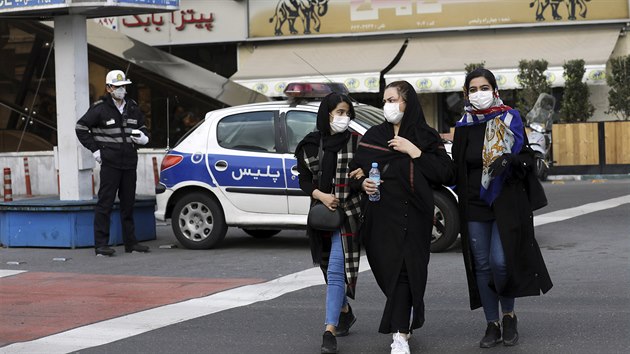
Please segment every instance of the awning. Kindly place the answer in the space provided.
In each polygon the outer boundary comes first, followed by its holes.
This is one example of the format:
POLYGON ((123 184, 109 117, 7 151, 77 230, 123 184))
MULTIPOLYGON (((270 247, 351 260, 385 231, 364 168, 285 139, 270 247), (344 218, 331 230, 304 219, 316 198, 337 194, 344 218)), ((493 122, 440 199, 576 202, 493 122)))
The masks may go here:
MULTIPOLYGON (((144 69, 164 78, 180 84, 229 106, 233 106, 250 103, 270 101, 268 97, 199 66, 189 62, 120 33, 109 29, 92 21, 87 21, 87 30, 88 44, 106 52, 128 61, 144 69)), ((51 26, 54 24, 47 22, 43 24, 51 26)))
MULTIPOLYGON (((605 84, 605 66, 617 42, 621 27, 617 25, 600 25, 584 27, 572 26, 538 28, 500 29, 490 31, 472 30, 464 32, 432 33, 410 39, 406 50, 400 61, 385 77, 387 82, 406 80, 413 84, 418 92, 447 92, 460 91, 464 81, 464 69, 466 64, 485 62, 485 66, 496 74, 500 89, 512 89, 520 87, 517 82, 518 66, 520 60, 544 59, 548 61, 547 77, 552 87, 564 86, 563 70, 562 66, 567 60, 584 59, 586 66, 585 80, 591 85, 605 84)), ((351 92, 378 92, 379 73, 391 62, 404 42, 402 38, 392 39, 340 39, 333 42, 280 43, 246 44, 239 48, 239 70, 231 79, 247 87, 269 96, 281 96, 285 85, 292 81, 316 81, 329 80, 345 83, 351 92)))
POLYGON ((269 96, 283 96, 282 92, 287 83, 296 81, 313 82, 332 81, 345 83, 351 92, 378 92, 380 72, 394 59, 405 39, 367 40, 353 39, 348 40, 331 42, 309 41, 305 43, 269 43, 245 44, 239 47, 238 56, 238 72, 230 78, 236 82, 269 96))
POLYGON ((564 27, 560 28, 530 29, 501 29, 490 32, 478 31, 469 31, 465 34, 436 34, 411 39, 402 59, 386 76, 387 82, 398 80, 406 80, 413 84, 419 92, 437 92, 460 91, 464 84, 465 73, 464 69, 467 64, 485 62, 485 67, 496 73, 499 89, 513 89, 519 87, 516 77, 520 60, 545 59, 548 63, 547 77, 552 87, 564 86, 563 70, 562 65, 567 61, 575 59, 584 59, 586 66, 585 80, 590 84, 605 84, 605 66, 614 48, 619 36, 620 26, 590 27, 564 27))

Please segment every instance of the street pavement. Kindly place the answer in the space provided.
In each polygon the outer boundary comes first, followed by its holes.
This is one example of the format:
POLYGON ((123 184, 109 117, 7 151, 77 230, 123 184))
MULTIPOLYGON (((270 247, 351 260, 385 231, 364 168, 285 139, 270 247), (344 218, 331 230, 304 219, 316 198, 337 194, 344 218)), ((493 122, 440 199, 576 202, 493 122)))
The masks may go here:
MULTIPOLYGON (((312 266, 304 231, 284 231, 268 240, 253 239, 238 229, 232 229, 219 249, 198 251, 160 246, 178 245, 168 224, 158 224, 158 240, 143 243, 151 246, 151 254, 125 254, 119 245, 115 258, 95 257, 92 249, 0 248, 0 349, 3 353, 318 353, 323 329, 325 290, 321 273, 312 266)), ((410 341, 412 352, 443 353, 630 353, 630 180, 599 180, 557 181, 544 183, 550 204, 535 213, 536 234, 554 284, 550 292, 543 296, 517 299, 516 306, 521 338, 517 347, 477 348, 485 327, 482 310, 470 311, 460 246, 457 242, 448 252, 432 254, 426 296, 426 325, 414 333, 410 341)), ((338 339, 340 353, 389 353, 390 337, 376 332, 385 301, 364 258, 356 298, 352 305, 358 319, 349 336, 338 339)))

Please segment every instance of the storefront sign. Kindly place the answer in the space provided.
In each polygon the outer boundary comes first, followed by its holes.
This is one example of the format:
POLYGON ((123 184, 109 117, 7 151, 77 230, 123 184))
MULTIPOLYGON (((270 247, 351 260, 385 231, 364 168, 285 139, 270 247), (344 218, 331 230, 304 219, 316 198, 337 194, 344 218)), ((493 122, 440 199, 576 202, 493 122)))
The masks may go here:
POLYGON ((66 0, 0 0, 0 12, 7 9, 18 10, 22 9, 25 10, 37 9, 39 8, 44 9, 51 6, 56 7, 61 4, 62 5, 66 5, 66 0))
POLYGON ((103 18, 95 19, 96 22, 153 46, 204 43, 231 42, 244 41, 247 37, 247 22, 246 14, 247 8, 245 3, 231 0, 211 1, 181 0, 179 10, 174 12, 103 18))
POLYGON ((612 21, 627 22, 630 18, 628 0, 593 1, 589 0, 520 0, 516 1, 494 0, 303 0, 274 0, 272 1, 249 1, 250 27, 249 37, 286 37, 308 35, 367 34, 397 31, 433 31, 447 29, 478 28, 525 25, 530 26, 612 21))

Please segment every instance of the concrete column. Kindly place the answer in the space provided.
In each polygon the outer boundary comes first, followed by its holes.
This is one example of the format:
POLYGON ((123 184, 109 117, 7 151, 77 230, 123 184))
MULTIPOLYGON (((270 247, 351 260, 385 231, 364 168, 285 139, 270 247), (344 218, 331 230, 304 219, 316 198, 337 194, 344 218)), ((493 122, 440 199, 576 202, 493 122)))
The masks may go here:
POLYGON ((85 149, 78 140, 75 133, 75 122, 89 109, 89 94, 87 36, 86 17, 78 15, 56 16, 54 31, 57 113, 58 162, 59 172, 60 200, 87 200, 92 199, 92 167, 94 167, 94 161, 89 150, 85 149))

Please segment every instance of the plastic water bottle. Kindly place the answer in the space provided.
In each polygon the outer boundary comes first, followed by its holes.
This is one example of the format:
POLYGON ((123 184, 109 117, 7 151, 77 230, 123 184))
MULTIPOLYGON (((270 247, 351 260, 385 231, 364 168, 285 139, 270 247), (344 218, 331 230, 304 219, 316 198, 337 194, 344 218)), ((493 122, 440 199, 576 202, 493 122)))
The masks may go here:
POLYGON ((378 163, 376 162, 372 162, 372 167, 369 172, 369 178, 374 181, 377 185, 377 189, 375 193, 370 195, 369 196, 369 201, 374 202, 379 201, 380 199, 380 188, 378 188, 378 187, 380 183, 380 172, 378 168, 378 163))

